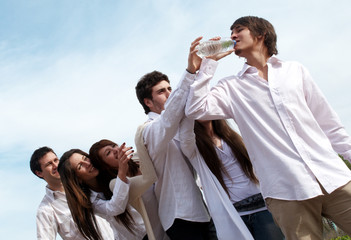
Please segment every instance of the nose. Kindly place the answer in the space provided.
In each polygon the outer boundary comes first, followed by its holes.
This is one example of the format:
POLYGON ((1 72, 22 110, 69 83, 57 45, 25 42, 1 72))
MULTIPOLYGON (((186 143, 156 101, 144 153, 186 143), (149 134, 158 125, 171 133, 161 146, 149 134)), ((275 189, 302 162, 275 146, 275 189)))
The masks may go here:
POLYGON ((171 91, 170 90, 166 90, 166 97, 168 98, 171 93, 171 91))
POLYGON ((113 148, 112 151, 114 155, 117 155, 118 153, 118 149, 117 148, 113 148))
POLYGON ((55 169, 59 167, 58 166, 59 162, 57 161, 58 162, 53 162, 53 165, 55 169))
POLYGON ((237 38, 237 33, 233 32, 232 31, 231 38, 232 40, 236 40, 237 38))

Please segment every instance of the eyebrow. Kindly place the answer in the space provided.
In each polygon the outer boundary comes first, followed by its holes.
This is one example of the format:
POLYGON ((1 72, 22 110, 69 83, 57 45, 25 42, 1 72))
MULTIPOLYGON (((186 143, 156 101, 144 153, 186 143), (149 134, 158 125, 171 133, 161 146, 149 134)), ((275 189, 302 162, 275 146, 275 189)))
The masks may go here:
POLYGON ((162 91, 168 89, 164 87, 159 89, 156 91, 158 93, 162 91))

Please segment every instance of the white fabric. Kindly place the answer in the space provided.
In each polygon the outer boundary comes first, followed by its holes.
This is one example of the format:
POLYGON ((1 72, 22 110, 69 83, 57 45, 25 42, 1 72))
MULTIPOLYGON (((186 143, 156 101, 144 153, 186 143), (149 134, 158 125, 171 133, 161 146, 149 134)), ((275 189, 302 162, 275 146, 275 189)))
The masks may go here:
POLYGON ((217 179, 208 168, 196 146, 195 135, 193 131, 194 121, 186 118, 181 122, 180 132, 181 148, 183 152, 189 159, 191 163, 199 175, 203 191, 210 214, 214 222, 219 240, 223 240, 240 239, 244 240, 253 238, 240 216, 232 204, 228 196, 217 179))
POLYGON ((158 204, 156 196, 154 192, 154 186, 151 186, 142 196, 143 201, 145 205, 145 206, 151 225, 156 240, 169 240, 169 238, 166 233, 162 226, 158 213, 158 204))
POLYGON ((257 69, 246 64, 241 72, 236 76, 231 76, 223 79, 210 91, 209 82, 213 75, 218 63, 210 59, 204 59, 196 80, 191 87, 186 108, 186 113, 190 118, 208 120, 233 118, 238 126, 259 180, 263 196, 285 200, 302 200, 312 198, 322 194, 318 181, 329 193, 351 181, 351 173, 335 152, 343 155, 345 159, 351 160, 351 139, 341 124, 337 115, 330 106, 306 69, 299 63, 282 61, 273 56, 267 62, 268 70, 268 81, 259 77, 257 69))
MULTIPOLYGON (((215 147, 217 154, 219 158, 222 162, 223 166, 227 173, 228 174, 222 173, 224 183, 228 189, 229 195, 230 200, 233 204, 250 196, 260 193, 259 186, 250 180, 243 171, 237 159, 231 149, 229 145, 221 138, 222 148, 215 147)), ((266 206, 258 209, 248 211, 238 212, 240 216, 246 215, 265 210, 267 210, 266 206)))
POLYGON ((128 205, 129 184, 124 182, 118 178, 117 179, 113 190, 113 194, 110 200, 106 200, 103 193, 99 192, 91 191, 91 195, 90 199, 92 203, 93 209, 96 214, 106 219, 110 224, 114 233, 115 239, 122 240, 139 240, 143 238, 146 234, 146 232, 142 217, 135 209, 128 205), (134 233, 131 233, 123 224, 116 221, 114 216, 118 215, 124 212, 127 207, 132 216, 135 223, 130 225, 134 233))
MULTIPOLYGON (((145 224, 148 235, 148 239, 151 240, 155 238, 158 240, 168 240, 169 238, 166 233, 162 226, 158 212, 158 202, 154 190, 154 184, 145 192, 143 188, 143 192, 142 199, 144 203, 146 212, 142 214, 145 224)), ((156 172, 154 166, 144 143, 142 134, 144 129, 147 123, 138 127, 135 136, 135 142, 137 149, 138 154, 140 157, 140 168, 142 173, 142 177, 148 180, 143 182, 153 183, 157 180, 156 172)), ((134 190, 131 185, 131 191, 135 191, 134 190)), ((138 208, 136 208, 139 212, 138 208)))
MULTIPOLYGON (((148 239, 151 240, 157 239, 158 240, 167 239, 165 232, 162 227, 158 214, 158 204, 153 189, 153 184, 157 179, 156 173, 153 164, 143 143, 142 132, 146 124, 142 124, 138 129, 135 135, 135 141, 139 158, 140 167, 142 174, 134 177, 129 178, 130 186, 129 194, 129 198, 128 202, 140 213, 144 221, 145 227, 148 235, 148 239)), ((115 186, 116 179, 112 179, 110 183, 110 188, 112 192, 115 186)))
MULTIPOLYGON (((64 193, 57 191, 53 191, 46 186, 46 194, 41 202, 37 211, 36 221, 37 229, 37 240, 52 240, 56 239, 57 233, 60 235, 63 240, 83 240, 85 239, 80 233, 76 225, 73 220, 68 206, 66 197, 64 193)), ((109 223, 104 219, 96 215, 96 220, 99 228, 101 232, 103 239, 114 239, 114 235, 109 223)))
POLYGON ((185 73, 177 88, 171 94, 166 102, 165 109, 160 115, 150 111, 148 115, 150 123, 145 128, 143 132, 144 143, 153 162, 157 174, 158 180, 155 184, 155 192, 159 205, 159 214, 162 225, 165 230, 171 227, 175 219, 177 218, 189 221, 200 222, 208 222, 210 218, 202 199, 201 193, 195 182, 193 172, 189 165, 186 161, 180 149, 178 136, 177 135, 180 121, 184 116, 184 109, 187 96, 189 91, 189 87, 195 76, 194 74, 185 73))

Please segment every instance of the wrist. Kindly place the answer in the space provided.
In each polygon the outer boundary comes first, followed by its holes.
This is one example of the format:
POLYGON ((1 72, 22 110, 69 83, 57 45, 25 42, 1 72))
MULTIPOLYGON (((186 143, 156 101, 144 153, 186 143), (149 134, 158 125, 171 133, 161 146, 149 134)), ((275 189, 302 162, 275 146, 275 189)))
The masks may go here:
POLYGON ((186 71, 191 74, 195 74, 196 72, 196 70, 192 70, 194 71, 188 69, 187 67, 186 71))

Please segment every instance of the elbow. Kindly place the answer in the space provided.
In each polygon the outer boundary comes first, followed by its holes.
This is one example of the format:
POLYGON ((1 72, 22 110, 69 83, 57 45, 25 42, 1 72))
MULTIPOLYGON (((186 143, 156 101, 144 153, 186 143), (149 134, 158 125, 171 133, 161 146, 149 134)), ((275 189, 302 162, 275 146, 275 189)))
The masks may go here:
POLYGON ((190 119, 195 120, 196 118, 196 113, 193 109, 186 107, 185 110, 185 116, 190 119))

